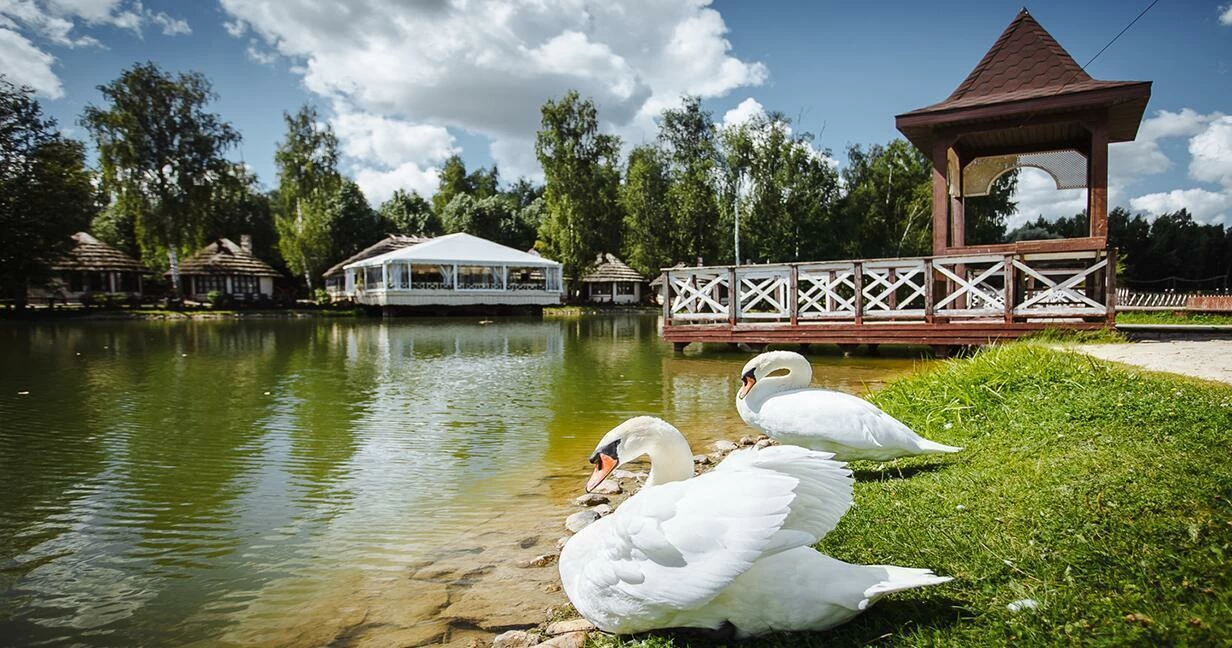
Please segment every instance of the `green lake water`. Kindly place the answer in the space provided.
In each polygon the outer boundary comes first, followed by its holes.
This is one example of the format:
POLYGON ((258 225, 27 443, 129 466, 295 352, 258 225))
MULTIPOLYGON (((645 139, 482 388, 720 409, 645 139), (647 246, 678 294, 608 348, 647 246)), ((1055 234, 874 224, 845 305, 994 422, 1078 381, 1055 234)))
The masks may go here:
MULTIPOLYGON (((467 561, 489 565, 484 574, 496 575, 516 555, 549 552, 591 468, 585 460, 602 433, 629 416, 655 413, 678 425, 702 453, 713 440, 749 434, 732 405, 745 353, 709 350, 678 357, 660 340, 655 316, 615 315, 555 320, 283 320, 0 324, 0 636, 7 645, 47 644, 100 646, 253 644, 312 645, 332 638, 313 629, 388 614, 408 634, 444 605, 479 605, 459 592, 500 600, 506 584, 525 580, 467 577, 467 561), (406 574, 437 562, 464 565, 420 582, 441 590, 413 589, 406 574), (433 594, 439 603, 416 611, 433 594)), ((908 356, 882 358, 813 356, 816 384, 859 393, 920 364, 908 356)), ((550 592, 553 569, 541 570, 539 591, 550 592)), ((510 588, 507 598, 527 598, 510 588)))

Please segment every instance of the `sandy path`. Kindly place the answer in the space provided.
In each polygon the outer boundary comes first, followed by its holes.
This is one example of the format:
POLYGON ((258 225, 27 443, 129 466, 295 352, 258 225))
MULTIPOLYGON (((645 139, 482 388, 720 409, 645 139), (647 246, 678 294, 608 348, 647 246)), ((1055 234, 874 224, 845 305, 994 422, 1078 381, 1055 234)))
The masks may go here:
POLYGON ((1174 373, 1232 384, 1232 340, 1201 341, 1141 342, 1126 344, 1075 345, 1075 350, 1103 359, 1142 367, 1150 370, 1174 373))

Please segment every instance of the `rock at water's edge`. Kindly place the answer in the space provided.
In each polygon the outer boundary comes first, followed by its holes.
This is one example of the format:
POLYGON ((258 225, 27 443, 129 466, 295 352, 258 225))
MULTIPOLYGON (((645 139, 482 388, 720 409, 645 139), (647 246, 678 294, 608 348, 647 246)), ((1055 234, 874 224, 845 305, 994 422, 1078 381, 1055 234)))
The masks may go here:
POLYGON ((555 622, 549 625, 546 630, 547 635, 553 636, 577 632, 587 632, 595 630, 595 626, 585 619, 575 619, 555 622))
POLYGON ((713 446, 717 451, 724 452, 730 452, 737 449, 739 446, 731 441, 727 440, 721 440, 714 443, 713 446))
POLYGON ((575 499, 577 505, 590 507, 604 504, 608 504, 610 500, 607 496, 592 492, 592 493, 585 494, 575 499))
POLYGON ((591 494, 610 495, 619 494, 623 492, 620 486, 612 480, 608 479, 601 482, 591 491, 591 494))
POLYGON ((539 648, 583 648, 586 644, 588 637, 588 632, 574 632, 555 637, 543 643, 539 644, 539 648))
POLYGON ((539 634, 518 630, 511 630, 496 636, 493 642, 493 648, 531 648, 539 644, 539 634))
POLYGON ((712 463, 712 461, 710 457, 706 455, 694 455, 693 458, 694 463, 700 465, 708 465, 712 463))
POLYGON ((572 532, 576 533, 595 521, 601 516, 593 510, 584 510, 570 515, 565 521, 565 528, 572 532))

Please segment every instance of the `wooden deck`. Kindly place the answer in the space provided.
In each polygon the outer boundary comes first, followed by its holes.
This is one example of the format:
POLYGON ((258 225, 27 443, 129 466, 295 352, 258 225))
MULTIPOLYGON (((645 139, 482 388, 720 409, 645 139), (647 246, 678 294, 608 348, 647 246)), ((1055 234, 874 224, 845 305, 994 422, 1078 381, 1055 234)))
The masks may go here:
POLYGON ((1090 249, 1059 252, 1005 251, 999 253, 788 264, 679 268, 665 269, 664 338, 680 349, 692 342, 741 343, 756 347, 768 344, 835 344, 847 349, 862 344, 930 345, 945 353, 952 347, 980 345, 1022 336, 1048 328, 1097 329, 1113 325, 1115 305, 1115 253, 1090 249))

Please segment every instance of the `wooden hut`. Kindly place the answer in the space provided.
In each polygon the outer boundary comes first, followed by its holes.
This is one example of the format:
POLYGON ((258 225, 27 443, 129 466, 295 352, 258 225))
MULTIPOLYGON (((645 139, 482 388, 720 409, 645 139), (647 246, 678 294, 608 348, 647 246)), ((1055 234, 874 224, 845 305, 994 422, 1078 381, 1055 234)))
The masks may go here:
POLYGON ((583 298, 587 301, 594 303, 635 304, 642 300, 643 286, 648 282, 645 278, 614 255, 609 253, 600 253, 597 258, 595 264, 580 280, 585 287, 583 298))
POLYGON ((46 288, 35 288, 30 291, 31 298, 42 298, 66 301, 90 301, 97 295, 120 295, 126 300, 139 298, 143 289, 142 275, 146 268, 139 261, 83 231, 72 235, 74 245, 66 254, 52 263, 53 279, 46 288))
POLYGON ((273 280, 281 275, 269 265, 252 254, 250 236, 244 234, 239 245, 226 238, 221 238, 211 243, 180 264, 183 294, 188 298, 205 302, 211 292, 223 293, 238 301, 254 301, 261 298, 269 298, 273 293, 273 280))
POLYGON ((394 234, 390 234, 379 241, 331 267, 323 273, 326 290, 333 300, 346 299, 354 292, 354 286, 347 286, 345 266, 383 254, 431 240, 429 237, 409 236, 394 234))

